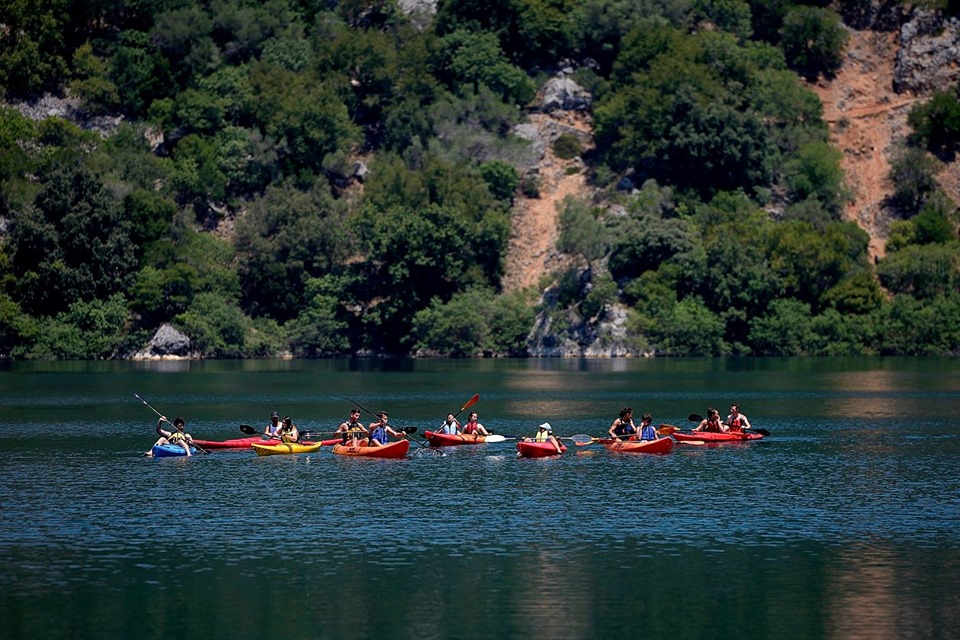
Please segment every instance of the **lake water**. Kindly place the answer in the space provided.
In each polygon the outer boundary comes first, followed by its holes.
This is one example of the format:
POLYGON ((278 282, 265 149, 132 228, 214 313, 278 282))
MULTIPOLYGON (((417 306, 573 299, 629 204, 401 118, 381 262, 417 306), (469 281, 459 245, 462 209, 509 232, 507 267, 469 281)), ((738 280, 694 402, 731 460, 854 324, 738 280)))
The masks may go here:
POLYGON ((887 639, 960 638, 960 359, 739 359, 635 360, 322 361, 161 363, 17 363, 0 370, 0 638, 18 638, 737 638, 887 639), (685 416, 739 401, 754 425, 773 433, 761 442, 707 447, 677 445, 668 456, 613 454, 597 446, 573 447, 561 459, 517 460, 512 442, 426 452, 414 446, 406 460, 349 459, 322 450, 310 455, 258 457, 247 451, 218 452, 186 459, 148 459, 140 455, 153 442, 156 417, 133 393, 170 417, 183 415, 193 436, 212 440, 240 437, 239 424, 263 425, 275 409, 305 429, 331 431, 348 413, 353 399, 372 411, 387 409, 396 425, 434 428, 477 392, 480 422, 504 435, 530 435, 546 419, 560 435, 603 434, 623 404, 654 415, 654 421, 690 428, 685 416))

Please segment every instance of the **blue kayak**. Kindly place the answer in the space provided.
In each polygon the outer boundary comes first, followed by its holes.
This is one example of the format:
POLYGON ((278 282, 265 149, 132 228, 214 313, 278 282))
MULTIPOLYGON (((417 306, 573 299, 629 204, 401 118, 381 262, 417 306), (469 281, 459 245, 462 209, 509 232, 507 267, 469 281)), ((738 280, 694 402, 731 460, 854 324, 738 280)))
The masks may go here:
MULTIPOLYGON (((152 448, 152 455, 155 457, 186 457, 186 452, 179 444, 166 444, 164 445, 154 445, 152 448)), ((190 447, 190 453, 193 455, 196 451, 194 447, 190 447)))

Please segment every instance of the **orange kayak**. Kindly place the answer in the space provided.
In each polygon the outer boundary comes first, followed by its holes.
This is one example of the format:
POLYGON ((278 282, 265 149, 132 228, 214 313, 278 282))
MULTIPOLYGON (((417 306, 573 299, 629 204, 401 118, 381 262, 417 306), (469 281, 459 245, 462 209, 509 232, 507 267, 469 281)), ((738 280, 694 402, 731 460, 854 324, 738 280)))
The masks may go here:
POLYGON ((447 434, 431 431, 425 431, 424 436, 431 446, 437 447, 446 446, 451 446, 481 444, 486 442, 486 436, 481 435, 447 434))
POLYGON ((673 449, 674 442, 671 438, 667 437, 656 440, 640 441, 622 441, 618 442, 610 441, 600 441, 607 450, 619 452, 640 453, 663 454, 669 453, 673 449))
POLYGON ((407 453, 410 446, 410 441, 406 439, 402 439, 390 443, 379 446, 350 446, 342 444, 336 444, 333 448, 333 453, 338 455, 368 457, 381 458, 403 458, 407 453))

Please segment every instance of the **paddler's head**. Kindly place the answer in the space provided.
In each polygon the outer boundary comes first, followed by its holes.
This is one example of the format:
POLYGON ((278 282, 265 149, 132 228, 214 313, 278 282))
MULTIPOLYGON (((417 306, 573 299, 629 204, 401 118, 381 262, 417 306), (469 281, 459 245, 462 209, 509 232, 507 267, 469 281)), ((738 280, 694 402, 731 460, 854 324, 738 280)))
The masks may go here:
POLYGON ((179 431, 183 430, 185 426, 185 420, 181 417, 176 417, 173 422, 173 426, 179 431))

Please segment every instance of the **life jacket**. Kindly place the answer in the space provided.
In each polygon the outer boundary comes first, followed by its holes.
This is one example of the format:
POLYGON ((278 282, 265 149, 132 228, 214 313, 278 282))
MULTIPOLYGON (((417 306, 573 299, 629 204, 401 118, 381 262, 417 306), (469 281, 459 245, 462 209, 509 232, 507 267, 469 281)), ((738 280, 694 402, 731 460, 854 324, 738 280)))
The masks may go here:
POLYGON ((635 433, 635 428, 628 423, 621 421, 619 425, 614 429, 614 433, 618 436, 631 435, 635 433))
POLYGON ((463 433, 469 435, 478 433, 478 428, 477 423, 473 422, 468 422, 463 428, 463 433))
POLYGON ((652 425, 648 425, 641 428, 640 441, 656 440, 657 438, 656 429, 652 425))
POLYGON ((719 417, 714 419, 708 419, 704 431, 711 432, 720 432, 722 431, 720 422, 719 417))
POLYGON ((281 442, 288 442, 293 440, 291 436, 295 427, 292 424, 289 428, 285 425, 279 429, 278 435, 281 437, 281 442))
POLYGON ((547 442, 551 434, 547 431, 543 430, 538 430, 534 438, 534 441, 539 442, 547 442))
POLYGON ((729 427, 731 431, 741 431, 741 427, 742 423, 738 413, 738 416, 730 421, 729 427))
POLYGON ((371 441, 375 439, 382 444, 386 444, 388 441, 388 433, 383 425, 378 427, 374 428, 370 436, 371 441))
POLYGON ((187 438, 184 432, 178 430, 174 430, 167 438, 167 441, 171 444, 175 444, 187 438))

